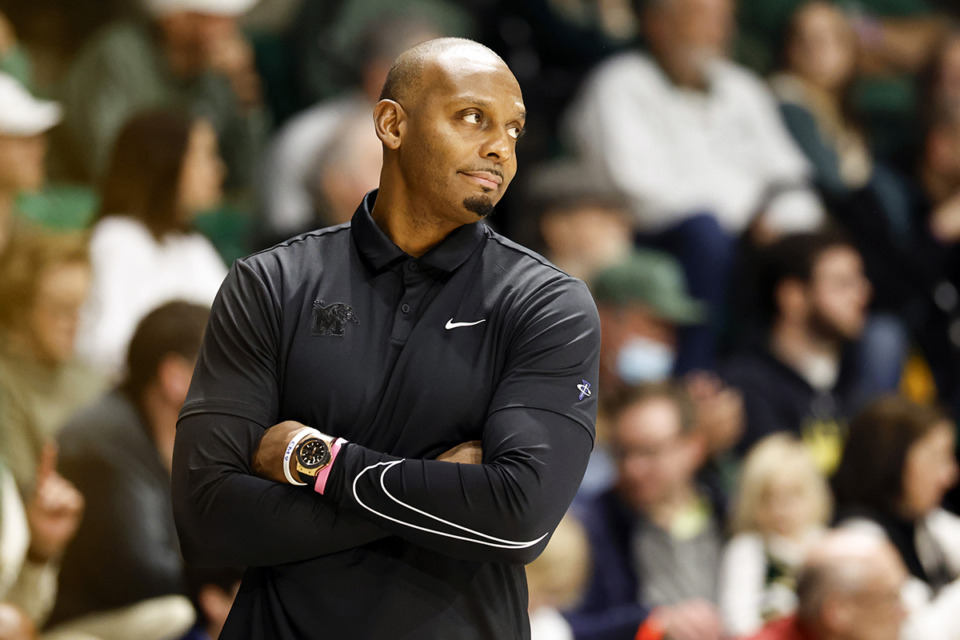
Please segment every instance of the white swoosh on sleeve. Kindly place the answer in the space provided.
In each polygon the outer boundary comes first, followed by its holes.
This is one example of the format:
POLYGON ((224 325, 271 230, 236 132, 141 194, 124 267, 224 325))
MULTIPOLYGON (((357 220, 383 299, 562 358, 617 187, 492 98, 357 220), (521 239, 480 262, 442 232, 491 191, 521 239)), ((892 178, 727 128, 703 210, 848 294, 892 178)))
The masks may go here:
POLYGON ((381 462, 367 467, 360 472, 353 481, 352 487, 354 498, 361 507, 375 514, 388 520, 411 528, 441 536, 498 548, 513 549, 521 549, 533 546, 540 542, 549 535, 549 531, 533 541, 525 542, 513 541, 497 538, 468 528, 443 519, 407 504, 399 500, 390 493, 385 486, 384 477, 389 469, 403 462, 403 459, 389 462, 381 462), (362 475, 380 466, 384 467, 380 475, 380 485, 386 496, 399 505, 426 517, 449 526, 485 539, 480 540, 448 533, 409 523, 382 513, 365 504, 359 497, 357 490, 357 484, 362 475))

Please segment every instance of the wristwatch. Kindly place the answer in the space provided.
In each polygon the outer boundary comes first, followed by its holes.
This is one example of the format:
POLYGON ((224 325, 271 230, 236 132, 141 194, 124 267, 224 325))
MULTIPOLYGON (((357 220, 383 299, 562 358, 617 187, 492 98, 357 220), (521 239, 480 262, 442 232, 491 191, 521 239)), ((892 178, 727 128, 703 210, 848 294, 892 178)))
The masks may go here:
POLYGON ((311 433, 297 444, 293 457, 295 465, 295 475, 300 481, 312 486, 315 482, 319 473, 330 464, 332 460, 331 449, 333 445, 334 439, 324 434, 311 433))

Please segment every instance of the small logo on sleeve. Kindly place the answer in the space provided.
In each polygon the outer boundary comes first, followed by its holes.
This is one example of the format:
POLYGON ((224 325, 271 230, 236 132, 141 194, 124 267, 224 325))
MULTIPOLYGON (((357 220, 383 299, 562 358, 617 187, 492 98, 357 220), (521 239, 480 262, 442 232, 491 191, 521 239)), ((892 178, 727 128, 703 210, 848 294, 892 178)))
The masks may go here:
POLYGON ((348 322, 358 325, 359 321, 351 306, 344 303, 333 303, 324 307, 324 300, 317 300, 313 302, 311 336, 335 336, 340 337, 344 336, 345 328, 348 322))
POLYGON ((580 392, 578 400, 583 400, 583 399, 592 395, 590 382, 583 380, 577 386, 577 388, 580 392))

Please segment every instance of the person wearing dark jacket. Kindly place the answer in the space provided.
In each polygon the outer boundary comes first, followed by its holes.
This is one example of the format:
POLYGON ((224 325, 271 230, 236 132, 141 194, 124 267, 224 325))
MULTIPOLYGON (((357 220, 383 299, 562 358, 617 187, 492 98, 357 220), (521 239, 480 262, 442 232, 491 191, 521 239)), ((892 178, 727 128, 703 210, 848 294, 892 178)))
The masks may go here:
POLYGON ((838 463, 845 430, 844 422, 856 400, 856 374, 844 356, 845 348, 860 336, 865 326, 867 306, 871 296, 871 285, 864 275, 862 259, 858 251, 841 236, 830 233, 790 235, 769 248, 762 287, 770 326, 763 342, 735 353, 726 361, 722 373, 725 380, 742 391, 746 413, 746 428, 737 449, 743 454, 755 443, 770 433, 785 431, 798 435, 807 444, 822 470, 830 472, 838 463))
POLYGON ((178 301, 159 306, 141 321, 130 344, 127 360, 128 373, 122 385, 73 417, 60 435, 60 470, 85 496, 88 507, 75 539, 67 549, 62 562, 59 594, 50 621, 51 627, 86 632, 101 638, 124 638, 135 632, 138 638, 171 638, 182 634, 193 621, 193 610, 186 596, 181 553, 174 524, 170 490, 170 474, 176 419, 186 393, 208 315, 206 307, 178 301))

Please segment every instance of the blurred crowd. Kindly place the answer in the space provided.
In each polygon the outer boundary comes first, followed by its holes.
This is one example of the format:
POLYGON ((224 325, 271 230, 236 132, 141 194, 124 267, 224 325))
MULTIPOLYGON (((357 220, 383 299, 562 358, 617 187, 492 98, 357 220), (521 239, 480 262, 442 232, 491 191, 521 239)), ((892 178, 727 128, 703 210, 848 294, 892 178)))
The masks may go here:
POLYGON ((391 62, 406 47, 437 36, 473 37, 501 54, 519 79, 529 116, 517 181, 489 223, 591 285, 602 325, 597 440, 579 495, 542 556, 527 567, 533 640, 830 640, 960 640, 960 530, 956 426, 960 387, 960 8, 953 0, 194 0, 0 0, 0 639, 163 640, 217 638, 245 568, 186 566, 180 553, 169 495, 174 433, 213 300, 232 260, 308 230, 349 221, 364 194, 378 185, 381 155, 370 117, 391 62))

